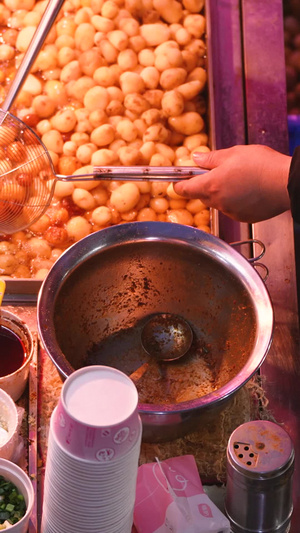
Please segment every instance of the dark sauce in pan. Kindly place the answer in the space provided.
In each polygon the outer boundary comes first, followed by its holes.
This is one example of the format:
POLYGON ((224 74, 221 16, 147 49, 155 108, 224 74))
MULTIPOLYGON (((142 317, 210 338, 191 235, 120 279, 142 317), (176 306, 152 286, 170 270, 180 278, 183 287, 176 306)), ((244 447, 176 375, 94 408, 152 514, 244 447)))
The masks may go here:
POLYGON ((17 335, 12 331, 4 326, 0 325, 0 377, 8 375, 14 372, 20 368, 24 364, 26 357, 26 352, 25 347, 23 343, 17 335))

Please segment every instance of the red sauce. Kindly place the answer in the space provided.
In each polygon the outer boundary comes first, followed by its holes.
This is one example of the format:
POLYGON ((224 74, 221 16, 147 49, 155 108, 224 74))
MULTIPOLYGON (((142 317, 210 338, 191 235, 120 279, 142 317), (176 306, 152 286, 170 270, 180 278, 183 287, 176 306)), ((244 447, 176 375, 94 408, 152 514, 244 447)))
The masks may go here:
POLYGON ((26 357, 25 347, 23 343, 16 334, 9 329, 3 326, 0 326, 0 377, 8 375, 14 372, 24 364, 26 357))

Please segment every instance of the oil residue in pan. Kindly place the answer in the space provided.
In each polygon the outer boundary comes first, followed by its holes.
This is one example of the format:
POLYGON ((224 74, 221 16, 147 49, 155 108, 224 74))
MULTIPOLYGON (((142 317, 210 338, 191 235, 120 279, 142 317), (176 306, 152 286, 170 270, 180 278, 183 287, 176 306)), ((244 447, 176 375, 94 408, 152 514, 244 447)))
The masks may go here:
MULTIPOLYGON (((194 330, 194 341, 188 353, 179 361, 163 363, 158 363, 147 355, 141 344, 141 332, 145 319, 133 327, 122 329, 104 339, 99 343, 92 346, 87 355, 84 365, 100 364, 115 367, 129 375, 136 370, 146 362, 148 367, 136 384, 139 394, 139 402, 152 404, 163 403, 178 403, 199 398, 215 390, 227 382, 231 378, 234 371, 234 365, 229 365, 223 360, 228 358, 228 353, 224 359, 218 348, 205 341, 202 334, 194 330)), ((230 350, 230 345, 225 342, 223 352, 230 350)))

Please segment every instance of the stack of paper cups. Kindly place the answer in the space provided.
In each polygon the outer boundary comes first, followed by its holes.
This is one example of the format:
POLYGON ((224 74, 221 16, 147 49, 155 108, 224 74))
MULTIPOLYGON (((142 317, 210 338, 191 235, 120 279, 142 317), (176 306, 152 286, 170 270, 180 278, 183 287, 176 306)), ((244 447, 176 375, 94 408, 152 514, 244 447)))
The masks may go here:
POLYGON ((141 443, 142 427, 138 411, 138 395, 135 385, 126 375, 115 369, 104 366, 90 366, 74 372, 64 383, 58 405, 52 413, 50 424, 45 478, 42 522, 41 533, 130 533, 132 528, 138 464, 141 443))

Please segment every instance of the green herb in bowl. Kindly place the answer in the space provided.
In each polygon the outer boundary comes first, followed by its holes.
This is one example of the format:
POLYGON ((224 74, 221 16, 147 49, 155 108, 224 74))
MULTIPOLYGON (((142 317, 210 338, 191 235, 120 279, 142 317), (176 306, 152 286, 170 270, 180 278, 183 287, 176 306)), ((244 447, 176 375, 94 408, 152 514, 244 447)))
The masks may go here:
POLYGON ((23 495, 19 492, 17 488, 12 482, 7 480, 2 476, 0 474, 0 532, 2 529, 6 529, 6 525, 12 525, 16 523, 25 515, 26 511, 26 503, 23 495))

